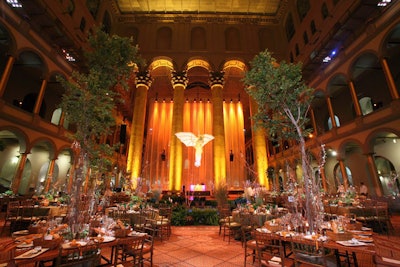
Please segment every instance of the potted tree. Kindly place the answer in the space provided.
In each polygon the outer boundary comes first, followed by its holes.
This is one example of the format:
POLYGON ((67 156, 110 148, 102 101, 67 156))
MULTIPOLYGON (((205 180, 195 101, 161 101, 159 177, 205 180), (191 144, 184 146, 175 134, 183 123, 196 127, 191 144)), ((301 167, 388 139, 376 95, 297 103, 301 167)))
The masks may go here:
POLYGON ((246 74, 244 80, 248 92, 258 105, 258 109, 253 118, 256 127, 260 127, 265 128, 269 135, 269 138, 276 139, 291 139, 297 141, 300 153, 303 177, 303 184, 305 196, 305 215, 311 231, 315 229, 322 220, 323 206, 321 199, 319 182, 315 178, 310 163, 309 156, 306 150, 305 137, 309 134, 311 130, 306 128, 308 120, 307 114, 310 108, 314 90, 306 85, 303 80, 301 71, 302 67, 301 63, 297 64, 290 64, 283 61, 279 63, 271 55, 268 50, 257 55, 251 62, 251 68, 246 74))
MULTIPOLYGON (((94 190, 95 180, 100 179, 103 172, 110 164, 108 157, 115 149, 106 144, 99 144, 98 139, 102 136, 108 135, 115 124, 115 110, 117 102, 121 101, 116 86, 128 89, 127 83, 128 79, 133 72, 134 63, 139 61, 138 48, 132 45, 131 39, 117 36, 111 36, 98 28, 88 37, 88 48, 84 51, 85 67, 78 71, 73 71, 70 77, 65 79, 60 76, 59 80, 65 89, 60 106, 65 113, 67 121, 77 127, 71 137, 73 143, 72 148, 75 152, 73 185, 70 194, 70 210, 68 217, 70 226, 87 222, 88 218, 82 217, 81 208, 91 200, 87 199, 82 203, 82 182, 89 180, 89 185, 85 185, 88 191, 94 190), (85 178, 89 175, 89 179, 85 178)), ((87 196, 94 196, 88 192, 87 196)))

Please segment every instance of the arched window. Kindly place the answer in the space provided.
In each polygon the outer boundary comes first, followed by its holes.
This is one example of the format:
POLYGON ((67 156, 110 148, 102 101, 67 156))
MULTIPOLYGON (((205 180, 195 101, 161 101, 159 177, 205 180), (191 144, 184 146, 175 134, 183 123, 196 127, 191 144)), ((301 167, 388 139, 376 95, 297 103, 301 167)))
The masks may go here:
POLYGON ((290 14, 289 14, 286 20, 285 26, 286 34, 288 41, 290 41, 294 35, 295 33, 295 29, 292 15, 290 14))
POLYGON ((110 33, 111 31, 111 20, 110 16, 108 12, 106 12, 104 13, 103 22, 103 31, 106 33, 110 33))
POLYGON ((313 19, 310 23, 310 29, 312 34, 314 34, 316 31, 316 27, 315 22, 313 19))
POLYGON ((373 112, 373 106, 372 101, 370 97, 364 97, 360 99, 359 102, 362 113, 362 115, 366 115, 372 112, 373 112))
MULTIPOLYGON (((334 115, 336 126, 336 127, 340 127, 340 122, 338 116, 334 115)), ((333 127, 331 118, 329 116, 328 121, 328 128, 330 131, 333 127)))
POLYGON ((310 4, 309 0, 298 0, 297 3, 297 10, 300 20, 301 22, 307 14, 310 8, 310 4))
POLYGON ((60 108, 56 108, 58 109, 55 109, 52 116, 51 121, 52 124, 59 125, 59 124, 61 117, 62 113, 62 109, 60 108))
POLYGON ((326 3, 323 3, 322 7, 321 8, 321 12, 323 19, 326 19, 328 17, 329 13, 326 3))

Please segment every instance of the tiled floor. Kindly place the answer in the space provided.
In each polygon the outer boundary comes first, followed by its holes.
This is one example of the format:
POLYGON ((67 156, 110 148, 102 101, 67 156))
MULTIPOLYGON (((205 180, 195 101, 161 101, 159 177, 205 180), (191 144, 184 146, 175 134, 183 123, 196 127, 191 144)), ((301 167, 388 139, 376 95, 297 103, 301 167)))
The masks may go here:
POLYGON ((231 239, 230 243, 223 241, 223 237, 218 235, 219 226, 186 226, 184 227, 173 227, 171 236, 168 240, 161 242, 156 240, 154 254, 154 261, 155 265, 160 267, 173 266, 182 266, 189 267, 196 266, 200 267, 223 266, 244 266, 244 256, 241 242, 231 239))

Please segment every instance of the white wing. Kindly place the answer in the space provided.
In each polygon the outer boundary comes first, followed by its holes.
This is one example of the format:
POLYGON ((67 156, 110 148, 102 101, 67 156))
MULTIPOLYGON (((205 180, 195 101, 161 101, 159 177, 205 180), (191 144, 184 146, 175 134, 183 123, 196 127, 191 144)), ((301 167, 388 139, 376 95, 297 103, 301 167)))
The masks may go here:
POLYGON ((179 133, 175 133, 175 134, 179 140, 187 146, 193 146, 193 148, 196 144, 197 139, 198 141, 198 137, 193 134, 194 133, 188 132, 177 132, 179 133))
POLYGON ((202 135, 203 137, 203 146, 209 142, 214 139, 214 136, 207 134, 202 135))

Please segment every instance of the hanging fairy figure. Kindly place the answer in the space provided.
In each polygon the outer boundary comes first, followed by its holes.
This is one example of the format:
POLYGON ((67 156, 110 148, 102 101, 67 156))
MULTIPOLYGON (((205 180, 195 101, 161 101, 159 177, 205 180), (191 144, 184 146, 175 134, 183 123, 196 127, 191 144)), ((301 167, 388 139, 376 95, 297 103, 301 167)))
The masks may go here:
POLYGON ((189 147, 190 146, 195 148, 195 161, 194 165, 198 168, 201 164, 201 160, 203 149, 204 146, 209 142, 215 138, 213 136, 208 134, 204 134, 197 136, 194 134, 190 132, 179 132, 175 134, 179 140, 187 146, 189 147))

